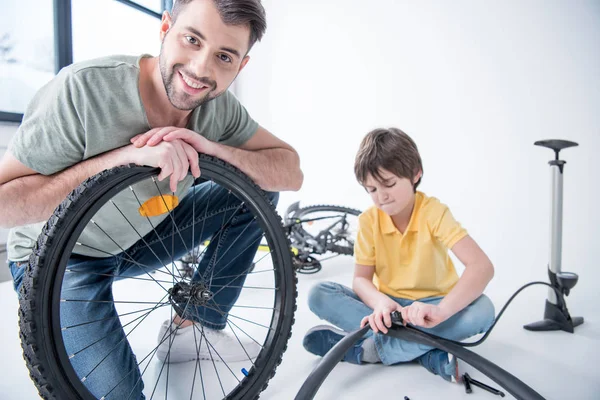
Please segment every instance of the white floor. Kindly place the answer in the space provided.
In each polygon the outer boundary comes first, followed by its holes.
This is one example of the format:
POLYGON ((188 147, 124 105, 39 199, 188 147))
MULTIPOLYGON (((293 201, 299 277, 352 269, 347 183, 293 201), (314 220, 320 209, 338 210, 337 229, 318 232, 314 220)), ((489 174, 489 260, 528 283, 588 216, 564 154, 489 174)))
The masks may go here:
MULTIPOLYGON (((527 289, 513 303, 489 339, 475 350, 480 354, 517 376, 547 399, 600 399, 600 316, 596 305, 584 300, 590 297, 582 293, 568 297, 570 309, 574 315, 583 315, 587 321, 572 334, 561 332, 532 333, 523 329, 521 325, 541 319, 546 289, 527 289)), ((384 396, 391 399, 402 399, 407 395, 411 400, 434 399, 468 399, 472 398, 493 399, 493 395, 475 387, 471 395, 467 395, 462 386, 447 383, 416 365, 404 365, 385 367, 380 365, 358 366, 341 363, 334 370, 318 392, 316 399, 356 399, 384 396)), ((270 400, 293 399, 306 378, 317 364, 318 359, 304 351, 301 345, 302 336, 310 327, 321 322, 309 312, 306 302, 306 295, 311 285, 322 280, 333 280, 349 285, 352 271, 351 259, 341 257, 326 262, 323 270, 316 275, 299 275, 298 309, 292 337, 282 363, 261 398, 270 400)), ((0 334, 0 353, 2 357, 0 364, 0 399, 5 400, 37 399, 37 393, 29 378, 21 354, 17 324, 17 300, 10 282, 0 283, 0 300, 3 324, 0 334)), ((504 285, 506 289, 488 294, 494 302, 498 311, 516 288, 525 282, 514 282, 504 285)), ((498 387, 482 374, 463 363, 464 368, 474 378, 498 387)), ((153 331, 148 337, 156 337, 153 331)), ((514 398, 507 393, 506 399, 514 398)))

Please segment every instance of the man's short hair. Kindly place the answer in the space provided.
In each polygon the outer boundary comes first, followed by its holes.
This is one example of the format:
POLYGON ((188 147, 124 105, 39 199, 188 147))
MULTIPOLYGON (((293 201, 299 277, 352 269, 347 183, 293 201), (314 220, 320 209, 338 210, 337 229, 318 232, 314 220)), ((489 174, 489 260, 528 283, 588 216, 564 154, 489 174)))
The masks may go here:
MULTIPOLYGON (((212 0, 216 7, 224 23, 230 25, 247 25, 250 29, 249 45, 248 50, 250 50, 254 44, 262 39, 266 29, 266 12, 260 0, 212 0)), ((180 12, 190 3, 195 0, 175 0, 171 13, 172 20, 175 22, 180 12)))
MULTIPOLYGON (((363 138, 356 156, 354 169, 356 178, 363 186, 367 178, 371 176, 379 181, 383 181, 381 174, 382 169, 389 171, 399 177, 407 178, 412 182, 414 178, 418 173, 423 171, 421 158, 415 143, 408 135, 399 129, 395 128, 379 128, 370 132, 363 138)), ((421 180, 420 178, 413 186, 415 191, 421 180)))

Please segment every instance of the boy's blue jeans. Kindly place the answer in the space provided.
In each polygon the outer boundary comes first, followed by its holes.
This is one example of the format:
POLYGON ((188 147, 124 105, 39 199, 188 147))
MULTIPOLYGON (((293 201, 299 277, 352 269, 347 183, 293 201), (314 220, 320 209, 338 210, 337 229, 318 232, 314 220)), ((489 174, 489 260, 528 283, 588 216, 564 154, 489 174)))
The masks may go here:
MULTIPOLYGON (((121 399, 144 399, 142 381, 136 358, 131 350, 113 303, 112 284, 114 280, 141 275, 148 279, 152 276, 159 281, 171 280, 166 274, 150 274, 165 265, 173 272, 172 260, 177 260, 191 250, 191 246, 210 238, 210 243, 204 254, 192 279, 194 281, 212 282, 214 296, 207 307, 188 308, 186 317, 213 329, 223 329, 226 325, 228 313, 237 300, 263 234, 252 213, 240 205, 240 201, 226 190, 209 182, 197 185, 194 198, 191 192, 172 213, 178 230, 174 229, 171 218, 166 219, 143 238, 152 251, 140 240, 124 252, 112 257, 96 258, 74 255, 70 258, 68 271, 63 278, 62 299, 94 300, 94 302, 71 302, 61 303, 61 327, 69 327, 88 321, 102 321, 76 327, 63 331, 63 338, 67 353, 76 355, 70 360, 79 377, 86 377, 85 385, 98 399, 110 392, 108 398, 121 399), (218 277, 229 277, 225 283, 218 277), (192 243, 192 233, 195 237, 192 243)), ((26 263, 9 262, 15 288, 19 294, 26 263)), ((278 193, 267 193, 270 199, 275 205, 278 199, 278 193)), ((131 297, 123 300, 136 301, 134 292, 131 297)), ((134 327, 135 323, 127 327, 128 332, 134 327)), ((167 290, 171 286, 160 282, 167 290)))
MULTIPOLYGON (((347 332, 359 329, 361 320, 366 316, 372 314, 373 310, 361 301, 359 297, 349 288, 335 282, 323 282, 313 287, 309 294, 309 307, 316 315, 347 332)), ((461 311, 442 323, 430 329, 418 328, 424 331, 452 340, 462 340, 477 334, 487 331, 495 319, 493 304, 487 296, 483 295, 461 311)), ((413 360, 433 349, 433 347, 403 340, 379 333, 375 334, 370 329, 365 337, 373 337, 379 357, 384 365, 390 365, 413 360)), ((444 297, 432 297, 418 300, 423 303, 438 304, 444 297)), ((389 297, 403 307, 410 305, 414 301, 401 298, 389 297)))

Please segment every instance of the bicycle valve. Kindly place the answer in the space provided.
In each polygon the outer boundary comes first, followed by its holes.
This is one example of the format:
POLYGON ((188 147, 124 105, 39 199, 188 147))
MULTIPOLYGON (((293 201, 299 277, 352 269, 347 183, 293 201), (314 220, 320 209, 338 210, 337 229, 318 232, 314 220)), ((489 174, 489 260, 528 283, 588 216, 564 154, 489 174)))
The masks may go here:
POLYGON ((403 324, 403 320, 402 316, 400 312, 396 310, 397 311, 393 311, 390 315, 391 315, 392 323, 399 324, 399 325, 403 324))

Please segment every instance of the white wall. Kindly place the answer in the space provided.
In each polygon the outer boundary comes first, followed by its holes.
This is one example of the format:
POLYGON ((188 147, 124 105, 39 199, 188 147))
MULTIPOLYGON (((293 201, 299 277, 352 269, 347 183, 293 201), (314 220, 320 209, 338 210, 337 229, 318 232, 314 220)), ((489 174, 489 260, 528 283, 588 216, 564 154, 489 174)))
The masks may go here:
MULTIPOLYGON (((564 150, 562 158, 568 161, 565 172, 563 270, 578 272, 582 278, 570 298, 600 300, 593 280, 600 278, 600 213, 598 206, 600 168, 595 155, 600 149, 600 3, 596 1, 477 1, 321 0, 263 0, 268 16, 269 28, 263 41, 251 52, 252 60, 240 76, 236 92, 253 116, 264 126, 293 145, 301 155, 306 184, 299 193, 283 193, 279 210, 298 199, 303 203, 333 203, 365 208, 371 202, 353 178, 353 159, 361 138, 373 127, 397 126, 415 138, 423 156, 425 175, 420 189, 448 204, 458 218, 491 257, 498 270, 493 283, 507 295, 523 283, 535 279, 545 279, 549 248, 550 173, 547 161, 553 157, 551 151, 532 145, 535 140, 555 138, 579 141, 580 147, 564 150)), ((542 301, 546 291, 541 289, 534 296, 542 301)))

